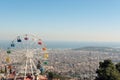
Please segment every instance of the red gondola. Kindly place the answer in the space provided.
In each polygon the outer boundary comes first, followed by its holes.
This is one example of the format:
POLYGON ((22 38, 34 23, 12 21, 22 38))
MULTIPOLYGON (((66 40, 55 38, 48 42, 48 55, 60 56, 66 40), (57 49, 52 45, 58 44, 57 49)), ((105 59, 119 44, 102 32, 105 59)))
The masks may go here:
POLYGON ((42 41, 39 41, 38 44, 41 45, 42 45, 42 41))
POLYGON ((26 33, 24 40, 28 40, 27 34, 26 33))
POLYGON ((25 37, 24 40, 28 40, 28 37, 25 37))

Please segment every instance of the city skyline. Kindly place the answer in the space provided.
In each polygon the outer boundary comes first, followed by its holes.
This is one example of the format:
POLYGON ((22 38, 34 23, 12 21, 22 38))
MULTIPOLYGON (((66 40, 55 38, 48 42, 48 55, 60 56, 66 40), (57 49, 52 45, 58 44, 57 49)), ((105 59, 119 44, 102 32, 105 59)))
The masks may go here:
POLYGON ((87 1, 81 0, 43 0, 16 0, 1 0, 0 3, 0 29, 1 27, 0 35, 0 39, 3 40, 13 39, 16 35, 27 34, 25 33, 40 35, 43 39, 53 41, 92 41, 99 42, 97 41, 108 42, 120 42, 120 36, 119 38, 120 32, 120 22, 119 24, 120 18, 120 10, 119 12, 120 5, 120 1, 118 0, 112 1, 114 0, 102 0, 98 1, 94 0, 85 0, 87 1))

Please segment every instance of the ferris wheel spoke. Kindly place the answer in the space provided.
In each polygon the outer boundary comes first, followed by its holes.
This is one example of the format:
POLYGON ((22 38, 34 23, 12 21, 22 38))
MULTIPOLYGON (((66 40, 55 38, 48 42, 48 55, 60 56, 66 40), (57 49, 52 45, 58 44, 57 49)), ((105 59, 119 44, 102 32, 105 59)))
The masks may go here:
POLYGON ((12 48, 11 52, 12 50, 12 53, 15 53, 19 54, 20 53, 21 54, 22 52, 22 55, 24 51, 20 51, 14 50, 12 48))
POLYGON ((37 49, 36 44, 33 40, 29 46, 30 46, 30 49, 35 49, 36 47, 37 49))

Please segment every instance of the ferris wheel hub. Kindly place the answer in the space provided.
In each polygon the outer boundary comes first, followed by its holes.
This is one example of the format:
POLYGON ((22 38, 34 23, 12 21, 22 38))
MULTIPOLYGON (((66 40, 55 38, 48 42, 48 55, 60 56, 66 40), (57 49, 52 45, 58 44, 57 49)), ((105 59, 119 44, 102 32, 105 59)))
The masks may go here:
POLYGON ((29 58, 33 58, 33 53, 29 51, 29 52, 26 53, 26 57, 29 58))

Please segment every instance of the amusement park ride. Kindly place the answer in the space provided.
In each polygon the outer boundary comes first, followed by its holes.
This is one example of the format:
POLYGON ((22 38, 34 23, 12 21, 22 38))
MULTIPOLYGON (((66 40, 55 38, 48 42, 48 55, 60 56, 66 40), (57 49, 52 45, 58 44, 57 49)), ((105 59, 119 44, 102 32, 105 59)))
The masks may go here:
POLYGON ((31 80, 47 80, 47 79, 44 75, 46 74, 48 63, 48 56, 49 58, 48 52, 46 46, 42 40, 43 39, 41 39, 37 36, 33 35, 25 34, 26 35, 18 36, 12 41, 7 49, 7 55, 5 61, 5 65, 6 71, 5 69, 6 79, 9 79, 10 77, 10 75, 8 78, 8 75, 14 74, 13 75, 12 79, 13 78, 15 80, 27 80, 28 77, 31 77, 31 80), (44 79, 39 79, 41 78, 37 76, 40 76, 40 74, 43 78, 44 79), (8 70, 10 71, 7 71, 8 70))

